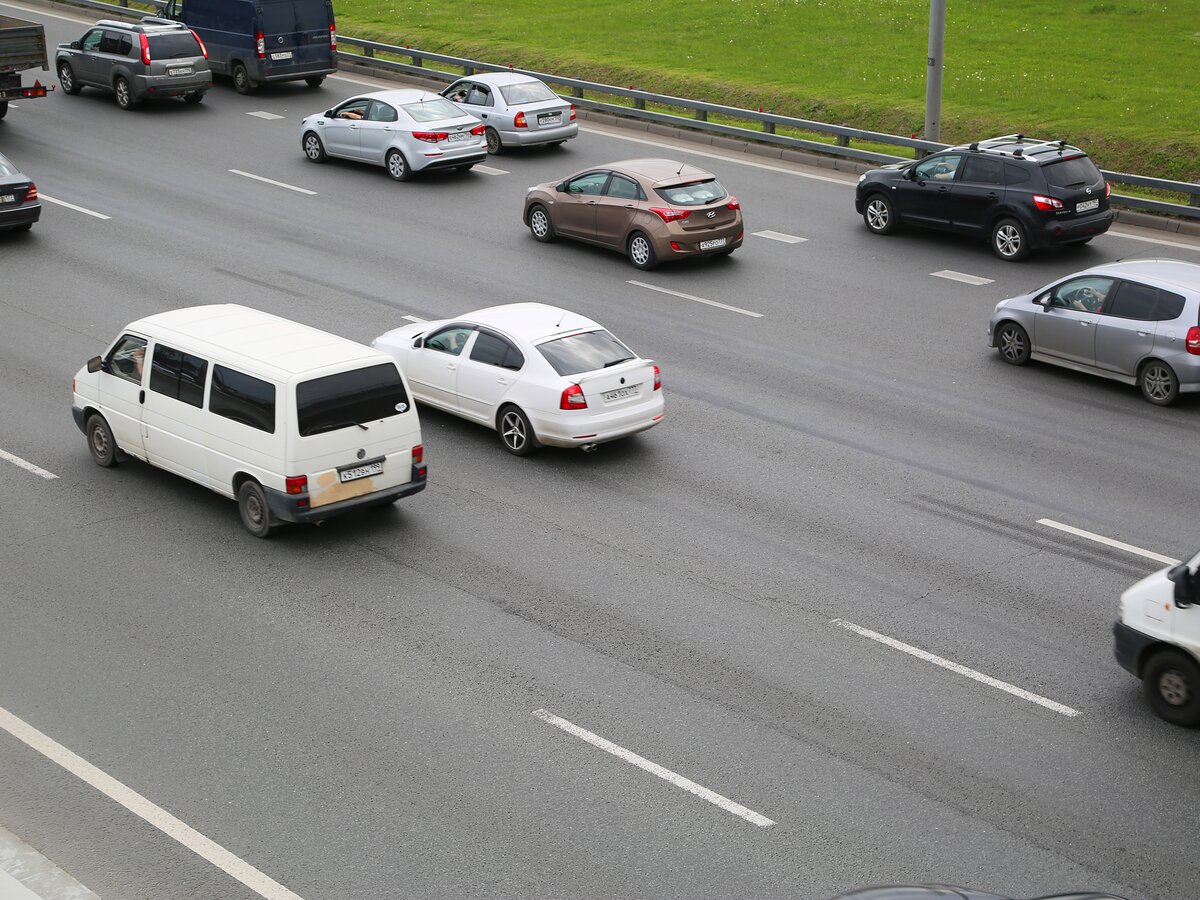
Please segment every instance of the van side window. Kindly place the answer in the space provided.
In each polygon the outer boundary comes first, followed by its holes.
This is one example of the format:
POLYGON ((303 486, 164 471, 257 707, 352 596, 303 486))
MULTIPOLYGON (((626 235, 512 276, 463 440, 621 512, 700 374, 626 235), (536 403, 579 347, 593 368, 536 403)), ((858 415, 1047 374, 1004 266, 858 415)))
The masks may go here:
POLYGON ((153 354, 149 386, 150 390, 199 408, 203 405, 203 393, 208 364, 207 360, 182 352, 161 344, 157 344, 153 354))
POLYGON ((108 373, 135 383, 141 384, 144 359, 147 343, 146 339, 125 334, 114 346, 106 359, 108 373))
POLYGON ((213 368, 213 374, 209 397, 209 411, 215 414, 268 433, 275 433, 276 388, 273 384, 217 364, 213 368))

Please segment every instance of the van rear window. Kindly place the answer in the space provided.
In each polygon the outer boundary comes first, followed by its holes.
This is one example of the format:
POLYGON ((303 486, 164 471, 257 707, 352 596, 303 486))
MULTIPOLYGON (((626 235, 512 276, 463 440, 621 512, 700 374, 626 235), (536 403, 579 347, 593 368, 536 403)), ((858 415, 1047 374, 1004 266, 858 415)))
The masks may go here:
POLYGON ((297 426, 300 436, 307 436, 349 427, 369 426, 372 422, 402 414, 410 408, 410 402, 394 362, 376 365, 326 376, 299 383, 296 388, 297 426))

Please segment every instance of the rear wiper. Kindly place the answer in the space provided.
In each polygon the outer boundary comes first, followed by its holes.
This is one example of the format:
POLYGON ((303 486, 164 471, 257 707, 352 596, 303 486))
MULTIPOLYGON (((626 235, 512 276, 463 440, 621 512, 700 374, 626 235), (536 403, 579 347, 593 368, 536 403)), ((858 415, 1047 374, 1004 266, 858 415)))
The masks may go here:
POLYGON ((353 420, 343 420, 345 421, 330 422, 322 424, 305 432, 303 436, 308 436, 342 428, 351 425, 356 425, 364 430, 369 430, 367 425, 353 420))
POLYGON ((608 362, 604 364, 604 368, 610 367, 616 365, 626 362, 631 361, 637 357, 628 357, 626 358, 618 359, 608 362))

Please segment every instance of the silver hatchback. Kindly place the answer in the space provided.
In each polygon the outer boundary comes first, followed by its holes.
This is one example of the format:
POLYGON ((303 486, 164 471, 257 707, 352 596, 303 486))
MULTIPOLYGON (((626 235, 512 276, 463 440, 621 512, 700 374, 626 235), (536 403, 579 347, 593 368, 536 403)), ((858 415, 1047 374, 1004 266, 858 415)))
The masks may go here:
POLYGON ((1137 386, 1147 401, 1163 407, 1174 402, 1180 393, 1200 392, 1200 265, 1171 259, 1153 259, 1108 263, 1076 273, 1030 293, 1001 301, 989 320, 989 345, 997 348, 1003 361, 1021 366, 1034 359, 1137 386))

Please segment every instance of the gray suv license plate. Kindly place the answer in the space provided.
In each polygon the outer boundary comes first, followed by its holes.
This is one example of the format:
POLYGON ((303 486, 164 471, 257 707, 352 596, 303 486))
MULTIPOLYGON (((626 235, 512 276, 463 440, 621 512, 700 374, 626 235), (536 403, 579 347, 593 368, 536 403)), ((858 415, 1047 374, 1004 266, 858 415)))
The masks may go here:
POLYGON ((189 66, 180 66, 178 67, 170 67, 168 70, 168 75, 174 77, 192 75, 194 71, 193 67, 189 66))

